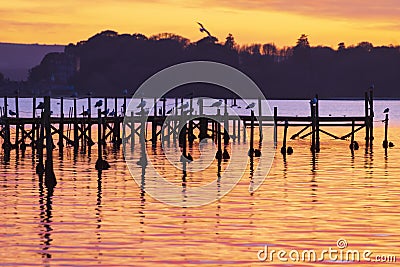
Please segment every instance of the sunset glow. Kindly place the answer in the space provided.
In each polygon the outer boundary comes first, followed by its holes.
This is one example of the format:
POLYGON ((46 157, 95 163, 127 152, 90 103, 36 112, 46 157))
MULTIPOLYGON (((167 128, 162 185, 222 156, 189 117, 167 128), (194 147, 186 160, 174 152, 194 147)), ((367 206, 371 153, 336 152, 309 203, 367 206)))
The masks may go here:
POLYGON ((103 0, 97 1, 90 0, 86 1, 69 0, 65 1, 25 0, 6 1, 0 0, 0 42, 63 44, 84 40, 103 30, 110 29, 122 33, 142 33, 148 36, 163 32, 172 32, 196 41, 204 36, 198 29, 196 21, 201 21, 219 41, 223 41, 228 33, 232 33, 239 44, 262 43, 272 42, 281 47, 293 45, 300 34, 308 34, 311 45, 326 45, 336 48, 339 42, 344 42, 348 45, 356 44, 362 41, 369 41, 376 45, 400 45, 400 25, 398 21, 400 14, 400 4, 395 0, 384 0, 380 1, 364 0, 345 1, 341 0, 322 0, 318 1, 304 0, 295 1, 283 0, 264 1, 260 0, 248 1, 241 0, 221 1, 207 0, 192 2, 177 0, 157 0, 147 1, 141 0, 131 1, 125 0, 107 1, 103 0))

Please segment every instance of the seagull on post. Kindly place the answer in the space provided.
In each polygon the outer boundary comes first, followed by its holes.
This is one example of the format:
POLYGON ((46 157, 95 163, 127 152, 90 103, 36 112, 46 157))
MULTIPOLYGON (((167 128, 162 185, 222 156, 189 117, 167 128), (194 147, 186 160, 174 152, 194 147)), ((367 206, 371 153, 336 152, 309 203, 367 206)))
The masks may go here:
POLYGON ((223 101, 222 100, 218 100, 218 101, 213 103, 211 106, 212 107, 220 107, 221 106, 223 101))
POLYGON ((44 103, 45 102, 39 102, 39 103, 36 108, 37 109, 44 109, 45 108, 44 103))
POLYGON ((255 103, 253 102, 249 104, 246 108, 247 109, 253 109, 255 107, 255 103))
POLYGON ((387 114, 388 112, 389 114, 390 109, 388 108, 386 108, 383 113, 387 114))
POLYGON ((142 101, 138 104, 137 108, 144 108, 146 105, 146 101, 144 100, 140 100, 142 101))
POLYGON ((95 103, 95 107, 101 107, 103 104, 103 100, 99 100, 95 103))

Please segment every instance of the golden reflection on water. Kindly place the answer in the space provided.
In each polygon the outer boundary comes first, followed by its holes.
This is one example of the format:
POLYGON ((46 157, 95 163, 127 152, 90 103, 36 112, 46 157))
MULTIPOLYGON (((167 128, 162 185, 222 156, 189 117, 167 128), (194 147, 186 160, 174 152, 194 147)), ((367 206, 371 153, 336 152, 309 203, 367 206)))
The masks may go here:
MULTIPOLYGON (((321 151, 314 160, 309 149, 310 140, 289 141, 289 145, 294 147, 294 154, 285 158, 277 153, 270 173, 261 188, 252 195, 248 191, 250 170, 227 196, 212 204, 196 208, 180 208, 167 206, 151 198, 133 180, 122 158, 122 151, 106 150, 106 158, 112 167, 99 177, 94 168, 97 153, 94 147, 90 156, 79 154, 75 157, 69 149, 64 154, 64 160, 56 160, 54 164, 58 183, 52 194, 40 185, 37 176, 34 172, 35 165, 28 150, 25 156, 16 157, 13 151, 10 164, 3 164, 0 176, 0 201, 1 205, 0 232, 0 266, 61 266, 65 265, 143 266, 205 265, 210 266, 232 265, 247 266, 280 266, 284 265, 321 266, 329 263, 301 262, 258 262, 257 251, 267 245, 272 249, 297 250, 313 249, 318 252, 330 247, 336 248, 336 241, 341 238, 346 239, 349 245, 348 249, 371 250, 374 255, 395 255, 400 262, 400 222, 399 218, 400 174, 400 127, 390 127, 390 140, 399 146, 385 152, 382 148, 383 128, 379 126, 375 131, 375 144, 373 152, 365 153, 362 130, 356 137, 362 147, 352 155, 348 141, 338 141, 322 136, 321 151)), ((347 133, 349 129, 327 129, 338 134, 347 133)), ((352 263, 352 266, 369 266, 373 263, 352 263)), ((215 166, 206 175, 215 177, 215 166)), ((202 179, 194 177, 192 182, 202 184, 202 179)), ((289 129, 289 136, 294 133, 296 129, 289 129)))

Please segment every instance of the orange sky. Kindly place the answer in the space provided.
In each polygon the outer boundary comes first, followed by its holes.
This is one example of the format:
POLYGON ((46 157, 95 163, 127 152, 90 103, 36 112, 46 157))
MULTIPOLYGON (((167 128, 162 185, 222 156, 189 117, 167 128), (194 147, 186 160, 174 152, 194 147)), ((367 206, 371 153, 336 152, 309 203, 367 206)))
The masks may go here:
POLYGON ((148 36, 162 32, 172 32, 196 41, 204 36, 198 29, 195 21, 201 21, 211 33, 222 42, 228 33, 232 33, 238 43, 242 44, 274 42, 277 46, 293 45, 302 33, 308 34, 311 45, 328 45, 334 47, 343 40, 348 45, 370 40, 374 45, 400 45, 400 0, 234 0, 204 0, 196 1, 174 0, 85 0, 81 1, 75 0, 54 1, 46 0, 0 0, 0 42, 63 44, 85 40, 96 33, 108 29, 114 30, 120 33, 142 33, 148 36))

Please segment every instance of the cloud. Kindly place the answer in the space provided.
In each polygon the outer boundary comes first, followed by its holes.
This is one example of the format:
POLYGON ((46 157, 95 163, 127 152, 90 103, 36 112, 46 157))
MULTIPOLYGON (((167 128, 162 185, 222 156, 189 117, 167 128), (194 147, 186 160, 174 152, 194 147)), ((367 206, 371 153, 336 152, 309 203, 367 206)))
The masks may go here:
POLYGON ((380 18, 395 19, 397 20, 400 15, 400 6, 398 0, 317 0, 319 1, 311 0, 236 0, 224 0, 220 1, 210 0, 203 0, 203 5, 226 7, 251 10, 259 10, 276 11, 292 13, 310 16, 323 17, 328 17, 353 20, 354 19, 375 19, 380 18))

